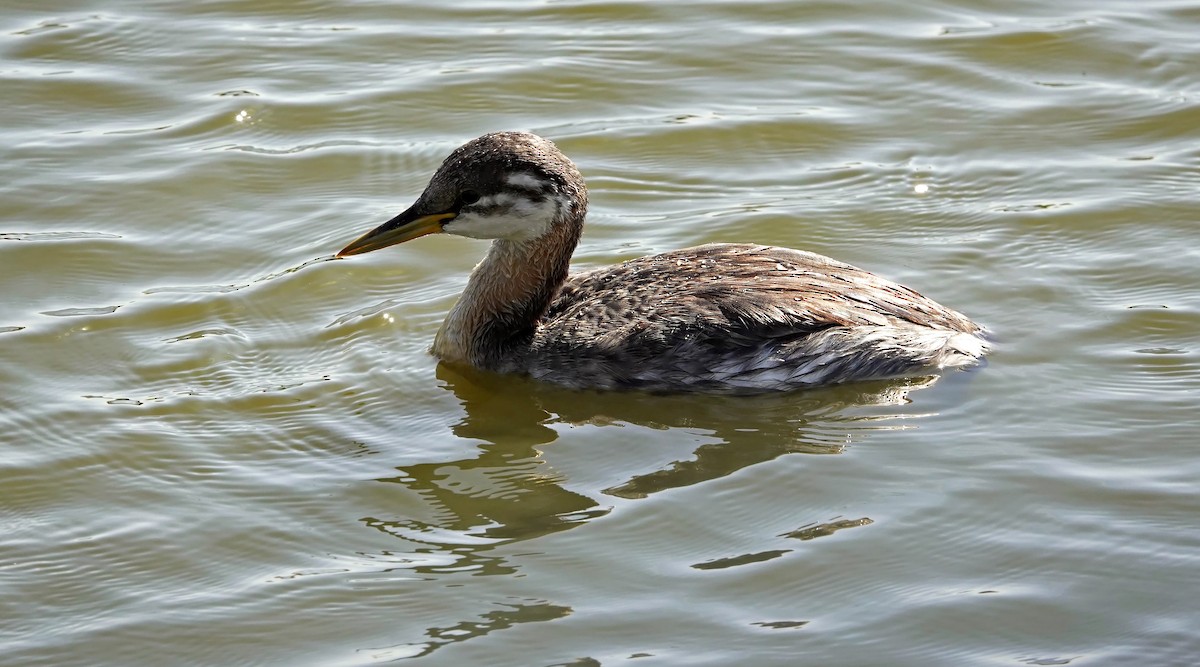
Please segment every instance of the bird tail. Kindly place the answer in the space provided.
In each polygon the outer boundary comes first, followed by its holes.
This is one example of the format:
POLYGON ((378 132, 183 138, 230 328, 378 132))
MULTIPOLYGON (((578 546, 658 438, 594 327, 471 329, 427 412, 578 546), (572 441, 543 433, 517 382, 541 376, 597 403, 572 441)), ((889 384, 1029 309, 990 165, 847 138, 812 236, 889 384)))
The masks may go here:
POLYGON ((945 342, 936 358, 937 367, 941 368, 970 366, 979 362, 987 352, 989 347, 986 341, 977 334, 956 332, 946 338, 945 342))

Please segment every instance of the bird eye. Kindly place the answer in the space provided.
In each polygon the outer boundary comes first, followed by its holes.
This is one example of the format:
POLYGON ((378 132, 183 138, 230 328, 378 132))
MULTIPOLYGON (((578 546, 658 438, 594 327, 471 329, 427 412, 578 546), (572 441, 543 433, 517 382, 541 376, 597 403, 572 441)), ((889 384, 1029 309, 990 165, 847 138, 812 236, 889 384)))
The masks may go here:
POLYGON ((469 190, 461 192, 458 198, 460 205, 469 205, 477 202, 480 198, 479 193, 469 190))

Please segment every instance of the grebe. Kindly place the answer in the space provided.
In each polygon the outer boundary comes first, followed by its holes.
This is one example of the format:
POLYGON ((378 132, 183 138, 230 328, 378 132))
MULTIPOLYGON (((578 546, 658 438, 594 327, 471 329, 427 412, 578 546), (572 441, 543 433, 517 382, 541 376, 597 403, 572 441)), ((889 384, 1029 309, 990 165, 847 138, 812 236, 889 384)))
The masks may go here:
POLYGON ((860 380, 927 374, 938 369, 967 366, 979 361, 987 350, 978 324, 914 291, 860 269, 817 254, 785 248, 743 244, 709 244, 631 260, 612 266, 568 276, 569 261, 580 237, 587 207, 587 190, 578 168, 550 141, 526 132, 497 132, 476 138, 450 153, 412 207, 344 247, 336 257, 365 253, 437 232, 494 241, 436 335, 430 352, 444 361, 504 373, 517 373, 573 388, 637 388, 660 391, 772 391, 860 380))

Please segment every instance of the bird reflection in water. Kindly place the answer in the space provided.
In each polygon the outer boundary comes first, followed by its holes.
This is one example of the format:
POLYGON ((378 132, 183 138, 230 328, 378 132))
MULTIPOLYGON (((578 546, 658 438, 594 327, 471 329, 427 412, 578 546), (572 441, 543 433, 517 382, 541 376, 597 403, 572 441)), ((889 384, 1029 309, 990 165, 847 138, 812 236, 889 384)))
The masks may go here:
MULTIPOLYGON (((607 514, 620 502, 634 502, 660 492, 710 481, 787 454, 837 454, 874 431, 901 428, 897 421, 921 416, 904 408, 909 392, 934 385, 937 376, 839 386, 797 393, 753 396, 681 396, 566 390, 527 379, 442 364, 437 367, 437 377, 463 406, 463 418, 451 428, 455 436, 480 443, 474 457, 402 466, 397 475, 377 481, 398 484, 421 498, 421 516, 364 519, 366 524, 410 543, 407 570, 429 575, 469 574, 513 576, 519 573, 521 551, 509 547, 575 527, 607 514), (602 429, 632 427, 662 431, 682 428, 705 439, 690 452, 690 458, 661 465, 661 442, 651 438, 612 438, 604 460, 613 462, 598 474, 617 480, 613 484, 583 482, 554 467, 546 453, 564 429, 589 426, 602 429), (630 473, 649 458, 653 469, 630 473)), ((364 650, 380 660, 427 656, 440 648, 522 624, 554 620, 571 614, 570 600, 527 599, 490 603, 474 618, 446 626, 428 627, 423 640, 364 650)), ((873 523, 869 517, 839 517, 824 523, 809 523, 774 538, 805 541, 873 523)), ((776 559, 794 550, 787 547, 721 557, 691 564, 694 570, 722 570, 776 559)), ((785 621, 798 627, 806 621, 785 621)))
POLYGON ((498 546, 536 538, 581 525, 612 510, 602 498, 639 499, 667 490, 710 481, 786 454, 836 454, 873 431, 901 428, 896 419, 910 419, 916 415, 894 407, 908 402, 908 392, 933 385, 936 376, 838 386, 798 393, 754 396, 681 396, 565 390, 527 379, 440 364, 436 375, 461 403, 466 414, 451 430, 457 437, 481 442, 472 458, 415 464, 398 468, 399 474, 378 481, 400 484, 430 505, 426 518, 366 519, 372 527, 423 545, 436 554, 413 569, 437 572, 472 570, 487 574, 513 573, 515 567, 493 552, 498 546), (639 451, 637 439, 621 438, 611 469, 598 472, 614 482, 583 491, 548 461, 542 450, 558 438, 559 429, 580 426, 610 427, 629 426, 661 430, 682 428, 706 440, 693 449, 690 458, 659 464, 661 452, 639 451), (631 474, 628 470, 639 455, 653 457, 655 469, 631 474))

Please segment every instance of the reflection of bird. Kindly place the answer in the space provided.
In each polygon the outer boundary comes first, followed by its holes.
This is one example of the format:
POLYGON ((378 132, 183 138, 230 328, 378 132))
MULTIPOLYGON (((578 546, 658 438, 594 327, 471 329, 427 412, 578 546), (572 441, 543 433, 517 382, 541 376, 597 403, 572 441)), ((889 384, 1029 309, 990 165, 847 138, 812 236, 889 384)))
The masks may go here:
POLYGON ((446 159, 416 202, 407 210, 343 248, 338 257, 363 253, 437 232, 495 240, 436 336, 431 351, 442 360, 505 373, 521 373, 562 385, 584 388, 643 388, 659 390, 762 391, 912 374, 975 363, 986 351, 978 324, 914 291, 828 257, 791 249, 739 244, 711 244, 633 260, 568 277, 569 260, 581 234, 587 203, 586 187, 578 170, 550 141, 528 133, 504 132, 484 135, 458 148, 446 159))

